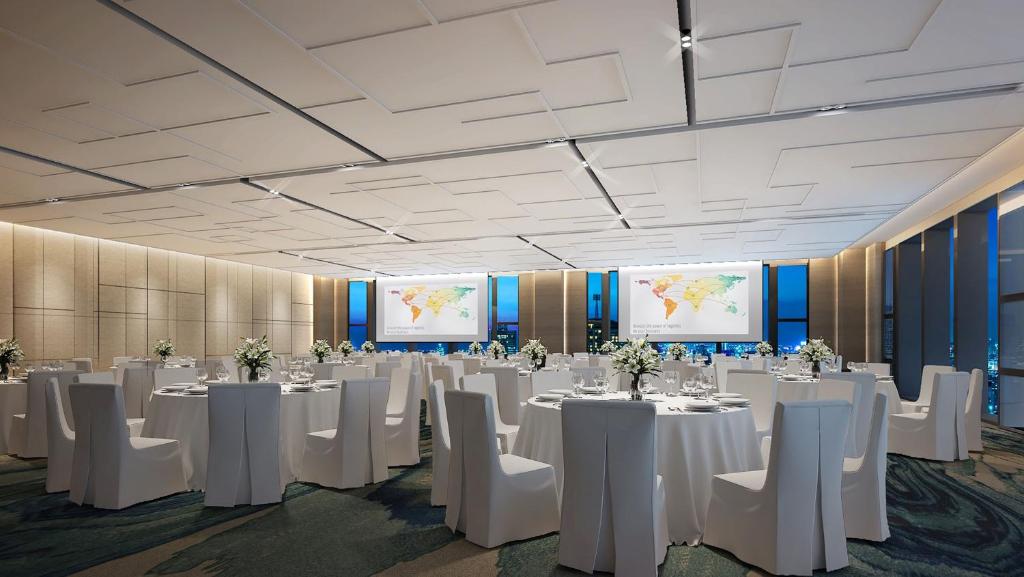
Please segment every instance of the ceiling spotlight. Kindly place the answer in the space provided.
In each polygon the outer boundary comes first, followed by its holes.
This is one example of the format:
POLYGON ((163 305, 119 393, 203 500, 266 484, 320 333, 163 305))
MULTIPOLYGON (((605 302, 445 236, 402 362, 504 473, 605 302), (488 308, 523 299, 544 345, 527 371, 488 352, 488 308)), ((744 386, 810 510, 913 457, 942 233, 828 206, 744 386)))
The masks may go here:
POLYGON ((581 162, 582 167, 587 168, 590 166, 588 162, 584 160, 584 161, 581 162))
POLYGON ((692 42, 690 41, 685 41, 681 43, 682 48, 687 49, 692 47, 692 42))
POLYGON ((833 108, 837 110, 845 109, 846 108, 846 104, 838 104, 833 107, 833 108))
POLYGON ((300 253, 298 256, 299 260, 304 260, 305 256, 304 253, 300 253))
POLYGON ((625 220, 625 216, 622 214, 617 214, 617 218, 621 220, 625 220))
POLYGON ((393 235, 395 234, 394 231, 390 230, 385 230, 385 234, 388 235, 393 235))
POLYGON ((279 195, 281 194, 280 191, 279 191, 275 189, 270 189, 269 192, 270 194, 275 195, 279 195))
POLYGON ((52 198, 47 198, 46 197, 45 202, 50 203, 55 203, 60 202, 61 199, 56 197, 50 197, 52 198))
POLYGON ((692 47, 692 36, 690 30, 683 30, 681 36, 682 48, 686 49, 692 47))

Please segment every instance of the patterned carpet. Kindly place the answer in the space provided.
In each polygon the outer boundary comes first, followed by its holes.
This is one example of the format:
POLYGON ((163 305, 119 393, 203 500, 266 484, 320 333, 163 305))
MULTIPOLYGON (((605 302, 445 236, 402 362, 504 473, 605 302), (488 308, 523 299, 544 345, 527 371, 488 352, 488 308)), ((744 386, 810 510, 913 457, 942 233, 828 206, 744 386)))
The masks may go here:
MULTIPOLYGON (((443 508, 430 508, 429 429, 424 428, 422 447, 425 459, 419 467, 392 470, 387 482, 357 490, 335 491, 298 483, 290 484, 283 503, 270 506, 205 509, 199 493, 181 494, 113 513, 71 505, 65 493, 45 494, 45 460, 23 460, 0 456, 0 577, 65 575, 110 576, 135 575, 297 576, 316 575, 422 575, 451 576, 582 575, 557 565, 558 535, 510 544, 494 550, 481 549, 452 534, 443 524, 443 508)), ((891 539, 881 544, 849 541, 850 567, 832 574, 843 577, 868 575, 999 576, 1024 575, 1024 434, 986 426, 984 433, 986 452, 960 463, 937 463, 890 456, 888 490, 891 539)), ((662 569, 661 576, 741 576, 761 574, 725 552, 705 547, 673 546, 662 569)))

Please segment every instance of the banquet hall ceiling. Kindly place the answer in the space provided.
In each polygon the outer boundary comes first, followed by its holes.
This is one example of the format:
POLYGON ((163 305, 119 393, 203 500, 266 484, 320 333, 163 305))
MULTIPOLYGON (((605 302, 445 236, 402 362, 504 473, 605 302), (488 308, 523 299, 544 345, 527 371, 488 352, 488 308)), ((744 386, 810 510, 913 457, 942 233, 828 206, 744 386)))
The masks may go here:
POLYGON ((692 55, 684 65, 677 2, 664 0, 178 0, 6 0, 0 11, 0 220, 298 271, 337 276, 600 267, 639 264, 832 256, 941 187, 954 188, 959 174, 1009 141, 1024 125, 1024 45, 1016 40, 1024 6, 1015 0, 875 0, 856 2, 809 0, 692 0, 682 3, 694 29, 692 55))

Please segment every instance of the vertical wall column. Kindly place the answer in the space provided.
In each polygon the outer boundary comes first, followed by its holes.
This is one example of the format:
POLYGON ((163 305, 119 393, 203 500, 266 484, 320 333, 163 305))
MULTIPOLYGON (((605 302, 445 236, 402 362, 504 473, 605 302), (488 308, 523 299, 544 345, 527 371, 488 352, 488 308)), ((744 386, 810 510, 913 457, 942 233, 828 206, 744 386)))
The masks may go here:
POLYGON ((956 216, 955 275, 956 292, 955 301, 956 361, 959 368, 966 371, 976 368, 987 370, 988 314, 988 238, 987 215, 983 212, 962 212, 956 216))
POLYGON ((865 249, 865 304, 866 310, 865 331, 866 362, 882 362, 882 322, 883 290, 884 243, 875 243, 865 249))
POLYGON ((921 295, 922 317, 922 361, 924 365, 949 365, 950 282, 950 254, 949 229, 930 229, 922 232, 922 276, 921 295))
POLYGON ((587 344, 587 280, 587 272, 582 270, 571 270, 565 272, 565 348, 564 353, 585 352, 587 344))
MULTIPOLYGON (((838 341, 836 317, 837 264, 836 257, 831 258, 810 259, 808 263, 808 280, 809 284, 808 297, 808 338, 824 338, 831 347, 838 347, 838 341)), ((836 349, 842 354, 846 354, 845 349, 836 349)))
POLYGON ((336 322, 335 279, 316 276, 313 280, 313 340, 327 340, 333 347, 336 343, 336 322))
POLYGON ((535 312, 536 308, 536 273, 532 272, 519 273, 519 308, 520 348, 527 340, 536 338, 535 312))
POLYGON ((349 293, 349 285, 348 280, 342 279, 334 281, 334 302, 335 324, 335 330, 333 343, 337 346, 337 344, 344 340, 349 340, 349 315, 348 311, 349 293))
POLYGON ((902 398, 918 399, 922 366, 921 323, 922 318, 921 297, 921 249, 920 236, 900 243, 896 248, 895 263, 896 291, 895 298, 896 354, 895 380, 902 398))
POLYGON ((839 329, 837 344, 845 359, 854 360, 863 360, 867 358, 865 341, 866 329, 866 284, 865 249, 846 249, 837 256, 838 273, 837 294, 838 322, 839 329))
POLYGON ((564 343, 565 301, 563 271, 538 271, 534 273, 535 280, 534 293, 535 298, 534 337, 542 340, 550 353, 563 353, 564 343))

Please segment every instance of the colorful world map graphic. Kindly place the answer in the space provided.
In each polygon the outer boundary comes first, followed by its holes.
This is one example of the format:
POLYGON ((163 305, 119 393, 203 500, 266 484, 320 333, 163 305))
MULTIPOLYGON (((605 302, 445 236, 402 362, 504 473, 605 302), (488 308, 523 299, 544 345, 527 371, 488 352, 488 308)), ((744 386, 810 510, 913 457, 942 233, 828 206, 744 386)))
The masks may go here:
POLYGON ((724 312, 731 314, 740 314, 738 304, 727 296, 729 291, 739 284, 747 281, 746 276, 724 274, 687 278, 687 274, 675 273, 649 279, 635 279, 636 284, 649 286, 652 294, 662 301, 666 321, 675 313, 682 301, 688 302, 693 308, 693 312, 700 312, 708 302, 723 306, 724 312))
POLYGON ((399 295, 402 303, 410 309, 412 322, 415 323, 425 309, 430 310, 435 317, 441 317, 445 311, 451 310, 460 318, 467 319, 471 317, 472 313, 471 307, 462 304, 468 295, 476 291, 476 287, 470 286, 461 286, 433 288, 422 285, 417 285, 399 289, 389 290, 390 294, 399 295))

